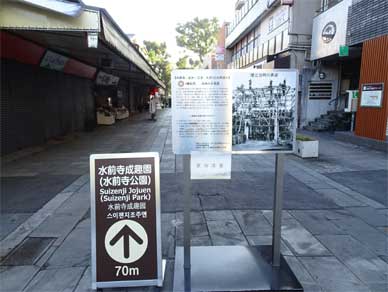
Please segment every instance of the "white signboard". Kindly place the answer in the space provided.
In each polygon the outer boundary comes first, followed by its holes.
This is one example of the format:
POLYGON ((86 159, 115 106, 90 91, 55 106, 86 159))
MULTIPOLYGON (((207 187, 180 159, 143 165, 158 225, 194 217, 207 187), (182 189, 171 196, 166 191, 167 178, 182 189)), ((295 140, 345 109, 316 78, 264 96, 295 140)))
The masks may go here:
POLYGON ((90 32, 87 34, 87 38, 88 48, 97 48, 98 46, 98 33, 94 33, 90 32))
POLYGON ((66 57, 54 52, 47 50, 44 56, 41 61, 40 66, 44 68, 50 69, 52 70, 63 71, 64 68, 69 58, 66 57))
POLYGON ((296 103, 298 74, 296 70, 244 70, 175 70, 172 75, 173 134, 173 150, 175 154, 189 154, 193 151, 204 152, 208 151, 242 153, 285 152, 293 152, 296 134, 296 120, 297 114, 296 103))
POLYGON ((377 83, 379 84, 363 84, 362 87, 361 99, 360 106, 365 107, 382 107, 383 87, 384 87, 382 83, 377 83))
POLYGON ((338 54, 340 46, 346 44, 347 18, 349 8, 352 4, 352 0, 345 0, 340 2, 334 6, 315 17, 313 20, 312 45, 311 50, 311 60, 316 60, 333 55, 338 54))
POLYGON ((96 78, 96 84, 100 85, 111 86, 116 86, 119 82, 119 77, 109 74, 106 73, 102 71, 99 71, 96 78))
POLYGON ((191 152, 191 179, 195 180, 208 179, 231 179, 231 153, 213 152, 191 152))
POLYGON ((224 54, 216 54, 215 57, 215 61, 224 61, 224 54))
POLYGON ((230 72, 226 70, 174 70, 172 74, 172 106, 173 110, 172 123, 173 153, 178 154, 189 154, 193 151, 231 151, 232 127, 231 111, 232 107, 230 72))

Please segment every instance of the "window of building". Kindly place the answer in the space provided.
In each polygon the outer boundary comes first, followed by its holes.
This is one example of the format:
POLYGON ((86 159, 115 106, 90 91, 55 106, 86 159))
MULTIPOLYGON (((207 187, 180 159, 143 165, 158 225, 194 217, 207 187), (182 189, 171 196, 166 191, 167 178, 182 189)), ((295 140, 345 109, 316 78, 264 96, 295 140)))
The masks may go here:
POLYGON ((276 36, 275 47, 275 53, 277 53, 281 51, 282 51, 282 44, 283 32, 282 32, 276 36))
POLYGON ((245 55, 247 51, 247 37, 244 37, 242 41, 241 50, 241 55, 245 55))
POLYGON ((263 43, 262 46, 263 57, 267 56, 268 54, 268 41, 267 41, 263 43))
POLYGON ((268 49, 268 53, 269 55, 273 55, 275 52, 275 38, 273 38, 269 40, 268 49))
POLYGON ((274 18, 272 15, 269 19, 269 21, 268 32, 272 32, 274 28, 274 18))
POLYGON ((247 38, 246 53, 247 53, 251 52, 253 49, 254 33, 253 29, 247 36, 247 38))
POLYGON ((282 46, 282 50, 284 50, 288 47, 289 43, 289 36, 288 31, 287 29, 283 31, 283 37, 282 46))

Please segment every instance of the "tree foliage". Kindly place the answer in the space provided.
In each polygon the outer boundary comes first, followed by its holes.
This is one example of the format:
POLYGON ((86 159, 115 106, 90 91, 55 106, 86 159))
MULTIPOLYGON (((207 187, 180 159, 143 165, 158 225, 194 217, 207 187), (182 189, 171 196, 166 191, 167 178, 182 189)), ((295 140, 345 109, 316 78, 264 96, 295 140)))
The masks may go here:
POLYGON ((199 68, 200 64, 200 62, 199 60, 195 60, 187 55, 183 55, 185 56, 179 58, 176 64, 177 69, 192 69, 199 68))
POLYGON ((210 53, 217 41, 217 34, 219 30, 218 18, 207 19, 209 18, 199 19, 197 16, 194 20, 187 22, 183 24, 177 24, 176 29, 178 36, 176 37, 177 45, 185 48, 197 54, 201 64, 203 63, 204 56, 209 53, 210 53))
POLYGON ((168 95, 170 91, 170 80, 171 76, 172 66, 169 60, 170 56, 167 52, 167 46, 165 42, 160 43, 153 41, 143 41, 144 46, 141 50, 144 52, 145 56, 156 72, 159 78, 163 81, 166 86, 166 94, 168 95))

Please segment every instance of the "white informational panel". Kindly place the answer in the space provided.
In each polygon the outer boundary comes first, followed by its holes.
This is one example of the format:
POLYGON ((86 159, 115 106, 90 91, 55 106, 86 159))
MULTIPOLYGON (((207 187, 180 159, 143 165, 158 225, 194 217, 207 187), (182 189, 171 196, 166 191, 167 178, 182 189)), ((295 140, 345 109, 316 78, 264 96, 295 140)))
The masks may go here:
POLYGON ((362 86, 361 99, 360 106, 363 107, 381 107, 382 105, 382 99, 383 95, 384 85, 383 83, 379 83, 375 84, 363 84, 362 86))
POLYGON ((232 105, 230 72, 226 70, 176 70, 172 72, 172 110, 173 108, 172 123, 173 153, 177 154, 189 154, 193 151, 231 151, 232 125, 231 115, 232 105))
POLYGON ((293 152, 295 143, 297 110, 296 105, 298 74, 296 70, 277 69, 272 70, 245 70, 177 70, 172 73, 172 96, 173 114, 172 118, 173 152, 177 154, 189 154, 193 151, 201 151, 230 152, 243 154, 277 152, 293 152))
POLYGON ((70 58, 61 55, 57 53, 47 50, 44 56, 41 61, 40 66, 44 68, 50 69, 52 70, 63 71, 66 64, 69 59, 70 58))
POLYGON ((231 179, 231 153, 223 152, 191 152, 191 180, 212 179, 231 179))

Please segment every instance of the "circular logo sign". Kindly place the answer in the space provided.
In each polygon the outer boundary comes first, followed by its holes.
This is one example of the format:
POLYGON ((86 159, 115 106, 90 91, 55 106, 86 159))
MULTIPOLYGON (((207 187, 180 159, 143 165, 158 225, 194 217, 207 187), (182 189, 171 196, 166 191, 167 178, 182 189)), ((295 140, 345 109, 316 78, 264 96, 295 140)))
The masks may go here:
POLYGON ((147 248, 148 244, 148 237, 146 232, 142 225, 135 221, 131 220, 122 220, 113 224, 108 230, 105 237, 105 248, 110 257, 117 262, 126 264, 134 262, 141 258, 144 254, 147 248))
POLYGON ((325 43, 328 43, 332 41, 335 36, 337 28, 335 22, 330 22, 326 24, 322 31, 322 38, 325 43))
POLYGON ((185 86, 184 85, 184 82, 182 80, 178 82, 178 86, 181 87, 185 86))

